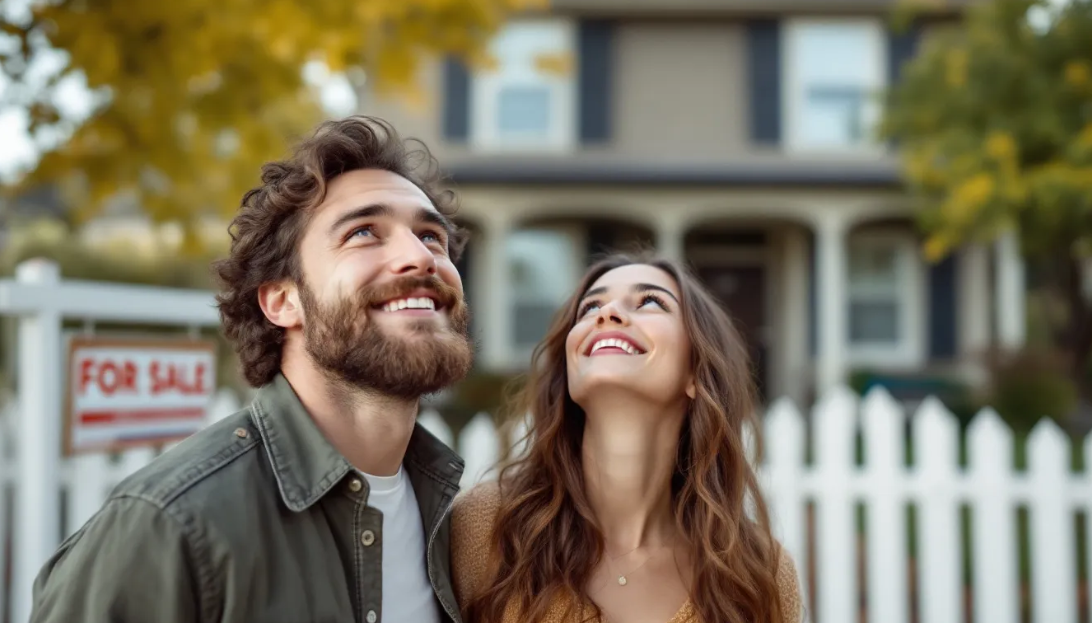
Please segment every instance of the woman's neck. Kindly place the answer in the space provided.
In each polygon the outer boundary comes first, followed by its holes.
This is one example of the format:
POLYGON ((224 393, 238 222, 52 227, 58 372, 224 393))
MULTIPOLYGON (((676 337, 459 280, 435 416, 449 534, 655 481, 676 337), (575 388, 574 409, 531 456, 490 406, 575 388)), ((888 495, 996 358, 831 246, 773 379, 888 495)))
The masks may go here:
POLYGON ((671 500, 671 481, 675 466, 678 440, 684 415, 684 407, 667 408, 640 400, 635 396, 616 396, 585 405, 586 421, 582 447, 583 469, 588 500, 603 532, 609 556, 619 556, 640 547, 658 547, 668 544, 673 538, 675 526, 671 500))

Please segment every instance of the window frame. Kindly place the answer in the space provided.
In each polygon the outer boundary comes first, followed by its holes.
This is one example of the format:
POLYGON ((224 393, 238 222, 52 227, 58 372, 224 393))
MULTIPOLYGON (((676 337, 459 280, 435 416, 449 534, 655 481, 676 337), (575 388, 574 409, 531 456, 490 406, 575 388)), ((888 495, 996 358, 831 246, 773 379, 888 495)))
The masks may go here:
POLYGON ((577 143, 577 116, 578 110, 576 25, 569 19, 550 18, 546 19, 520 19, 509 21, 491 41, 489 51, 498 64, 503 63, 506 55, 502 48, 505 43, 503 37, 523 27, 537 28, 543 27, 556 29, 561 42, 560 52, 572 60, 570 73, 562 76, 549 76, 533 71, 518 71, 513 78, 512 70, 478 70, 471 73, 470 102, 469 144, 474 151, 501 153, 524 152, 534 153, 551 152, 568 153, 577 143), (504 88, 512 86, 546 85, 552 95, 549 106, 550 124, 544 137, 505 136, 500 132, 499 98, 504 88))
POLYGON ((886 230, 853 232, 846 239, 846 282, 845 295, 846 347, 848 362, 855 366, 870 366, 880 368, 903 368, 921 366, 925 361, 925 311, 927 307, 925 281, 926 275, 913 233, 886 230), (854 342, 851 338, 851 305, 857 296, 851 275, 850 266, 855 248, 869 247, 895 250, 896 272, 895 301, 898 312, 897 339, 893 342, 854 342))
POLYGON ((873 157, 887 153, 889 148, 884 141, 866 140, 854 145, 818 145, 810 143, 802 138, 804 100, 799 71, 794 62, 800 36, 804 30, 812 27, 833 25, 862 27, 869 31, 872 50, 861 57, 874 64, 869 70, 872 93, 866 94, 866 105, 865 121, 878 122, 882 111, 879 101, 868 101, 867 97, 873 97, 888 86, 888 49, 886 31, 882 19, 866 17, 837 17, 825 18, 809 17, 788 19, 783 22, 781 59, 782 65, 782 92, 781 111, 783 122, 782 147, 787 154, 800 156, 829 155, 853 157, 873 157))

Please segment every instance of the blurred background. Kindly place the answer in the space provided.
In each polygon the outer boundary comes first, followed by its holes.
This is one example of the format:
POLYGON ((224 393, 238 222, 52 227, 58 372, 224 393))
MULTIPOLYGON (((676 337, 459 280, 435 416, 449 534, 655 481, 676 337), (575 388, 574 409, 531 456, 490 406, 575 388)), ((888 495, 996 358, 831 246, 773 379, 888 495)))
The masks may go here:
MULTIPOLYGON (((1092 237, 1092 2, 1012 0, 364 0, 353 2, 194 0, 157 4, 131 0, 0 1, 0 276, 11 278, 20 262, 39 257, 55 262, 62 279, 208 291, 208 262, 228 249, 227 223, 266 160, 279 158, 319 121, 360 112, 383 117, 433 150, 461 197, 458 220, 474 233, 460 265, 479 349, 475 373, 427 406, 463 455, 477 453, 464 434, 471 422, 499 423, 503 390, 524 371, 553 314, 598 252, 646 246, 686 263, 721 300, 747 339, 765 410, 778 414, 763 462, 783 460, 792 470, 769 469, 777 495, 800 505, 800 523, 785 528, 809 595, 809 621, 1088 621, 1088 508, 1092 486, 1084 461, 1085 436, 1092 428, 1092 237), (865 497, 883 489, 900 492, 894 540, 877 542, 865 497), (856 476, 877 469, 868 418, 874 411, 898 439, 882 486, 856 476), (1002 544, 973 532, 992 521, 972 509, 978 475, 1000 502, 1002 544), (1044 448, 1044 479, 1059 501, 1038 525, 1033 515, 1036 443, 1044 448), (925 481, 942 487, 952 477, 949 519, 921 520, 925 481), (989 420, 983 447, 1003 458, 984 472, 972 464, 976 418, 989 420), (994 546, 1012 554, 995 579, 975 563, 994 546), (824 563, 822 542, 845 534, 848 559, 824 563), (844 530, 822 526, 824 499, 846 509, 844 530), (944 477, 931 482, 916 470, 932 451, 944 477), (923 411, 940 425, 914 428, 923 411), (939 557, 921 555, 930 534, 939 557)), ((19 330, 26 313, 0 315, 0 401, 8 405, 0 435, 9 465, 16 466, 20 384, 19 330)), ((249 398, 226 343, 220 343, 217 384, 240 404, 249 398)), ((4 480, 9 544, 18 539, 18 480, 13 466, 4 480)), ((124 323, 106 327, 114 332, 186 332, 190 328, 124 323)), ((87 323, 74 313, 63 325, 75 331, 87 323)), ((7 584, 22 582, 8 559, 7 584)))

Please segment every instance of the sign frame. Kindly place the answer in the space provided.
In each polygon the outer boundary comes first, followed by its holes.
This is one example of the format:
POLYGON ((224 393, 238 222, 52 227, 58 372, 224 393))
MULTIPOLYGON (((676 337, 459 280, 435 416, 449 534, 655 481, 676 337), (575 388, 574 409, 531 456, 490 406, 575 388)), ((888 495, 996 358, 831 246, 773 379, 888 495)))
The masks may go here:
POLYGON ((209 381, 212 385, 212 394, 209 399, 210 404, 218 387, 219 359, 219 345, 216 340, 191 336, 161 335, 149 335, 73 332, 67 336, 63 364, 62 379, 65 384, 62 440, 62 456, 67 457, 104 453, 113 454, 139 448, 157 448, 186 438, 194 433, 124 440, 115 440, 107 444, 78 448, 73 445, 74 430, 76 426, 74 362, 77 351, 82 348, 92 347, 99 348, 146 349, 168 351, 190 351, 208 353, 212 358, 213 366, 209 373, 209 381))

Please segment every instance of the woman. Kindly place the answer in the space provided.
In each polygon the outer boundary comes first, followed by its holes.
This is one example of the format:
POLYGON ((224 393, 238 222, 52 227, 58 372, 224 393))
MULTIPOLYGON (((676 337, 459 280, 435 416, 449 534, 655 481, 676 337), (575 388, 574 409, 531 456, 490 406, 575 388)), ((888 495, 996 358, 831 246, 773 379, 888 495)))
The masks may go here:
POLYGON ((765 505, 745 454, 743 426, 755 423, 755 392, 743 343, 724 312, 694 278, 671 262, 615 255, 592 267, 537 349, 518 412, 531 414, 529 448, 524 456, 501 471, 498 482, 480 485, 458 499, 453 510, 452 566, 456 592, 467 623, 602 621, 665 623, 795 623, 802 618, 794 565, 771 536, 765 505))

